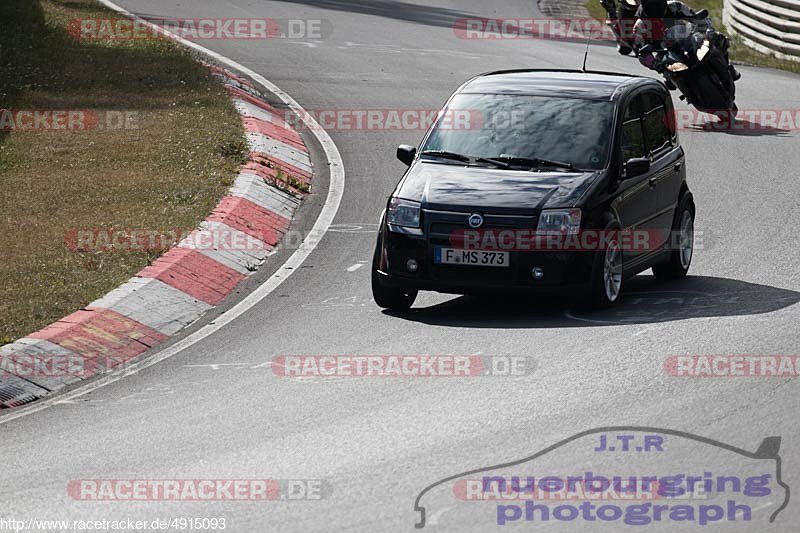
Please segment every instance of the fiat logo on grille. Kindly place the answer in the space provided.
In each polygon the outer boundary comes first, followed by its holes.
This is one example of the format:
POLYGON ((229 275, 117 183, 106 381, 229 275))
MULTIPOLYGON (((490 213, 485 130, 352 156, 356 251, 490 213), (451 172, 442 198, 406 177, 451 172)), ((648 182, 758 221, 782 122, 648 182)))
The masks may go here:
POLYGON ((469 215, 468 221, 468 225, 472 228, 479 228, 484 224, 484 219, 482 215, 477 213, 469 215))

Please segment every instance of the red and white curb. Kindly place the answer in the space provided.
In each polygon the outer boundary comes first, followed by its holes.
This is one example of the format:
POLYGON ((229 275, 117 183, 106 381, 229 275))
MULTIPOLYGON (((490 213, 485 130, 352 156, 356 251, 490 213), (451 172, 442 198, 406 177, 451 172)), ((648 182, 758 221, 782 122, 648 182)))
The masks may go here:
POLYGON ((285 120, 281 113, 267 103, 253 84, 231 72, 212 65, 206 65, 224 82, 243 121, 251 154, 231 189, 196 231, 124 284, 80 310, 14 343, 0 347, 0 409, 20 406, 68 386, 131 362, 192 323, 218 304, 263 263, 269 253, 279 242, 311 184, 312 166, 308 150, 301 137, 285 120), (221 235, 237 246, 222 246, 216 237, 221 235))

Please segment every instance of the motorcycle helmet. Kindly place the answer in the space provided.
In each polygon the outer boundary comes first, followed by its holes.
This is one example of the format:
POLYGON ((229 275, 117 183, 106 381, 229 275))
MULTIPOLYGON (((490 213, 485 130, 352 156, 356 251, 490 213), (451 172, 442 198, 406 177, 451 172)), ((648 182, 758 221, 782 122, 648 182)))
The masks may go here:
POLYGON ((667 13, 667 0, 641 0, 641 9, 645 17, 652 18, 659 18, 664 17, 667 13))
POLYGON ((675 25, 667 29, 666 30, 663 37, 663 42, 666 47, 671 49, 686 41, 687 39, 691 38, 694 30, 694 27, 688 24, 675 24, 675 25))

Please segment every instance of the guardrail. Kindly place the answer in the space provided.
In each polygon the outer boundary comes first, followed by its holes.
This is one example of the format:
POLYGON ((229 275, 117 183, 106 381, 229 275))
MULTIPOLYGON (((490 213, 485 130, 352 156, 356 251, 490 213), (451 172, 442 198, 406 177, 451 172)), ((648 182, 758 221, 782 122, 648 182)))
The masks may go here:
POLYGON ((800 61, 800 0, 724 0, 723 19, 730 33, 741 37, 745 44, 761 52, 775 55, 781 58, 800 61))

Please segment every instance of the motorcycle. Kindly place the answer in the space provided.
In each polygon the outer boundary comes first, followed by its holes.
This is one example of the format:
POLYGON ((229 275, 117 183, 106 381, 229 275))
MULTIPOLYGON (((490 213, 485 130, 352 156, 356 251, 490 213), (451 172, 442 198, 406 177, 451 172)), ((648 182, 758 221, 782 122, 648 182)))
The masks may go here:
POLYGON ((681 98, 701 111, 715 114, 726 111, 730 117, 735 117, 738 111, 735 101, 735 84, 725 55, 719 45, 724 36, 715 31, 708 18, 702 23, 687 22, 673 26, 665 31, 661 49, 654 49, 646 44, 639 53, 656 53, 656 69, 675 87, 682 93, 681 98))

